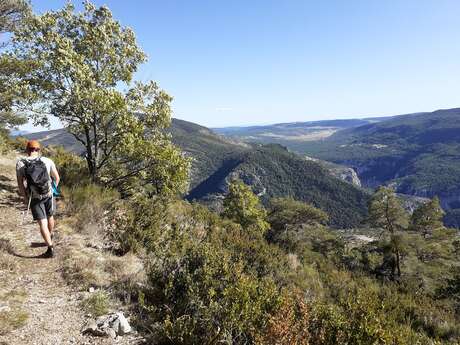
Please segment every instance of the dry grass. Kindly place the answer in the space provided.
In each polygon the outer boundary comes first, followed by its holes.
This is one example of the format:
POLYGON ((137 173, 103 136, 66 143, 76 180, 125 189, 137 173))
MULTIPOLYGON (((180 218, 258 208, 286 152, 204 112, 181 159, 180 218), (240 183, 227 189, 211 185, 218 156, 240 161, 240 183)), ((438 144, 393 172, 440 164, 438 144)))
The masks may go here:
POLYGON ((96 317, 101 316, 109 312, 110 298, 108 294, 104 291, 100 290, 92 294, 84 300, 82 301, 81 305, 84 310, 92 315, 96 317))
POLYGON ((90 238, 81 234, 72 234, 70 239, 64 245, 65 247, 62 265, 64 278, 71 284, 84 289, 91 287, 108 287, 116 283, 127 281, 138 281, 143 280, 143 266, 141 260, 134 255, 130 254, 120 257, 102 249, 94 248, 90 246, 98 241, 90 238))
POLYGON ((10 254, 2 253, 0 253, 0 271, 9 272, 14 272, 18 267, 18 265, 16 261, 10 254))
POLYGON ((11 255, 12 251, 13 253, 13 248, 9 240, 4 239, 0 239, 0 271, 9 272, 13 272, 17 269, 18 265, 15 259, 11 255))
POLYGON ((0 302, 1 300, 0 308, 0 335, 4 335, 16 329, 20 328, 25 325, 29 316, 27 312, 22 309, 22 305, 27 297, 27 293, 23 290, 13 290, 5 293, 0 293, 0 302))

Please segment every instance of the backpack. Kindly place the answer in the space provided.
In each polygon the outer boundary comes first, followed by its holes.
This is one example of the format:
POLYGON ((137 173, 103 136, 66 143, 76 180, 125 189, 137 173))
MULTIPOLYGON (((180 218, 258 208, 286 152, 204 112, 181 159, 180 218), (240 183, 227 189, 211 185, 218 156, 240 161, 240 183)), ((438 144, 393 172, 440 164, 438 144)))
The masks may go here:
POLYGON ((29 191, 32 191, 33 186, 33 191, 37 193, 39 197, 45 196, 49 193, 50 189, 50 178, 45 164, 39 157, 38 159, 28 160, 23 160, 24 166, 24 174, 26 178, 29 191))

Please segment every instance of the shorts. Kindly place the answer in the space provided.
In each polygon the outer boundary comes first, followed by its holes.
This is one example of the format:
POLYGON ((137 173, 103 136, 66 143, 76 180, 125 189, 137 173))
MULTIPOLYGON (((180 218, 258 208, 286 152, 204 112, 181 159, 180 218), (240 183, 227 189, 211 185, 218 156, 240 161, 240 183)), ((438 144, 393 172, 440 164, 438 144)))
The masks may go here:
POLYGON ((49 198, 39 199, 32 199, 31 202, 30 207, 33 217, 34 220, 39 220, 43 219, 48 218, 54 215, 55 208, 55 204, 54 197, 47 197, 49 198))

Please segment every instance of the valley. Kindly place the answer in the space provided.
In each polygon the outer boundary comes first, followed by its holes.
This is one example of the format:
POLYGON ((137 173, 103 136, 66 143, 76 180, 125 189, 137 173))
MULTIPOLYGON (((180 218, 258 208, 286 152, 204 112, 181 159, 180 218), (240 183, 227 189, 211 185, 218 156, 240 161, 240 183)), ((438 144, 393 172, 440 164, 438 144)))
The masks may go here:
MULTIPOLYGON (((442 206, 448 213, 446 218, 448 225, 459 226, 458 211, 460 204, 460 108, 454 108, 425 113, 420 113, 378 118, 345 121, 335 127, 335 132, 326 138, 300 141, 284 138, 271 140, 285 146, 295 152, 348 167, 353 169, 364 187, 373 188, 383 184, 393 186, 398 193, 430 198, 437 196, 441 199, 442 206)), ((247 140, 247 132, 253 133, 255 129, 219 129, 218 132, 230 134, 234 138, 238 138, 249 141, 266 142, 262 131, 275 132, 279 125, 258 128, 258 136, 252 135, 251 140, 247 140)), ((313 123, 294 124, 308 130, 313 123)), ((289 123, 282 126, 287 128, 289 123)))
MULTIPOLYGON (((191 180, 187 199, 201 201, 218 210, 230 180, 237 178, 252 186, 264 201, 274 197, 287 195, 312 203, 328 212, 335 210, 348 217, 331 216, 331 225, 341 227, 357 226, 366 214, 367 191, 359 188, 373 189, 381 185, 390 185, 401 195, 414 196, 414 200, 438 196, 447 214, 445 220, 447 225, 459 227, 460 221, 460 108, 433 112, 357 120, 342 120, 279 124, 271 126, 233 127, 212 130, 184 120, 174 119, 169 129, 173 140, 192 160, 191 180)), ((74 152, 82 153, 83 147, 63 129, 44 132, 26 134, 27 138, 39 139, 47 145, 60 145, 74 152)))

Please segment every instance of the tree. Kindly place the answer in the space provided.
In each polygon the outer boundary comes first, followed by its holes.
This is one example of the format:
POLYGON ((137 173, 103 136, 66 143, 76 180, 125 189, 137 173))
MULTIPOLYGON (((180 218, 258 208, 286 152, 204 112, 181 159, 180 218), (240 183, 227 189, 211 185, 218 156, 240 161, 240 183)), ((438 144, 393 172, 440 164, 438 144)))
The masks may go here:
POLYGON ((438 197, 435 197, 428 202, 418 207, 413 213, 411 217, 411 229, 423 233, 425 237, 430 234, 437 229, 443 228, 443 218, 445 214, 440 204, 440 201, 438 197))
POLYGON ((389 233, 390 237, 390 247, 395 259, 392 268, 392 278, 394 278, 395 270, 397 271, 398 278, 401 274, 400 260, 401 248, 401 240, 400 231, 406 229, 408 224, 408 216, 395 194, 394 190, 385 186, 381 186, 374 194, 369 204, 369 221, 374 226, 382 229, 389 233))
MULTIPOLYGON (((2 0, 0 3, 0 35, 7 33, 12 31, 15 26, 20 23, 24 16, 29 13, 30 9, 29 2, 22 0, 2 0)), ((7 43, 4 40, 3 44, 7 43)))
POLYGON ((132 81, 133 74, 141 63, 146 62, 146 56, 137 45, 134 33, 130 28, 122 27, 113 17, 109 9, 104 6, 97 8, 87 0, 83 13, 76 13, 73 5, 69 3, 61 10, 48 12, 42 15, 30 15, 24 23, 15 30, 11 48, 3 57, 22 63, 34 61, 35 67, 24 71, 10 81, 15 90, 14 107, 28 112, 34 124, 48 125, 50 116, 56 116, 71 134, 84 146, 87 165, 92 181, 118 188, 124 194, 134 193, 140 187, 151 193, 175 192, 184 189, 188 174, 189 162, 171 142, 170 137, 165 131, 171 120, 170 96, 154 82, 142 83, 132 81))
MULTIPOLYGON (((0 88, 0 138, 8 136, 8 129, 21 125, 26 123, 26 118, 11 111, 11 96, 9 83, 7 82, 13 71, 17 70, 21 67, 11 63, 11 61, 0 59, 0 88)), ((2 38, 6 33, 10 32, 21 22, 25 15, 29 14, 30 8, 28 2, 21 0, 4 0, 0 2, 0 48, 7 46, 7 40, 2 38)))
POLYGON ((299 201, 297 201, 292 198, 275 198, 271 200, 268 215, 268 220, 273 230, 283 230, 289 226, 300 226, 304 224, 312 225, 315 224, 325 224, 328 220, 328 215, 323 211, 309 204, 299 201))
POLYGON ((240 181, 233 181, 229 186, 229 192, 223 201, 224 209, 223 216, 224 216, 240 224, 243 228, 254 229, 261 233, 263 233, 270 227, 266 220, 266 211, 261 205, 258 197, 254 194, 249 186, 240 181))

